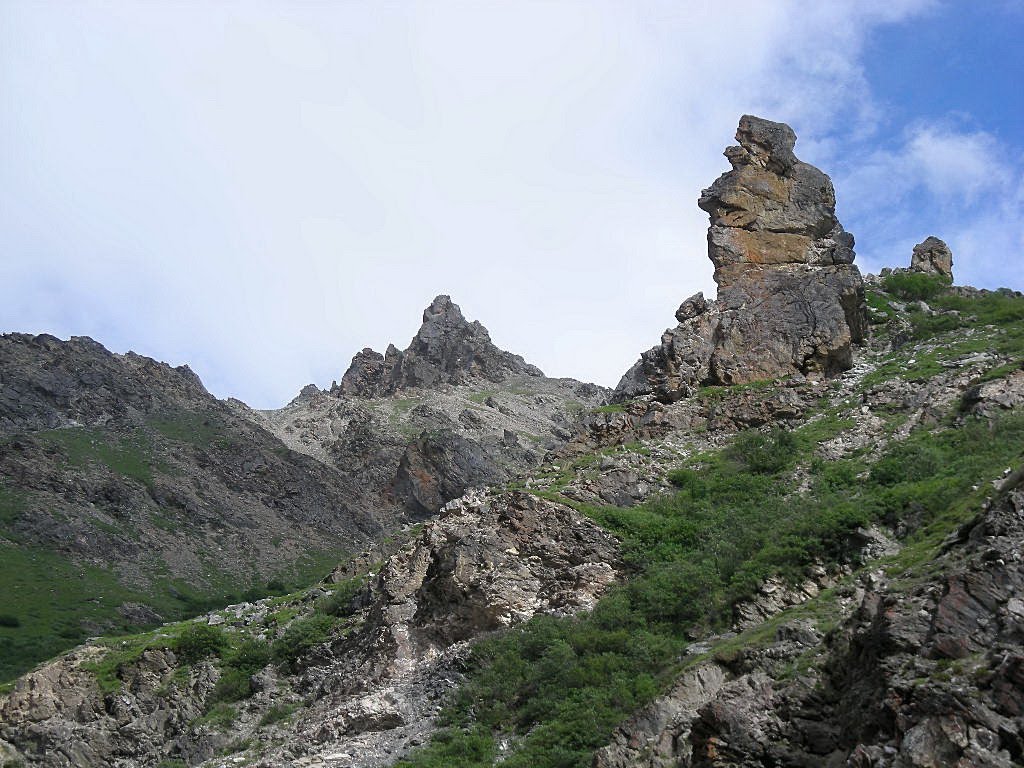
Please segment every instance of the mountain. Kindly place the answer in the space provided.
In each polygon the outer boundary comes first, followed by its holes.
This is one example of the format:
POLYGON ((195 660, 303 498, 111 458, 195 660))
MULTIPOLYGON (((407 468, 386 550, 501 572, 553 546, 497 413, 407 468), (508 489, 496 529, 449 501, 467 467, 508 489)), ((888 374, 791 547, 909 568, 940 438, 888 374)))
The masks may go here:
POLYGON ((863 277, 854 266, 853 241, 834 217, 835 193, 825 174, 796 160, 790 127, 745 115, 727 156, 733 168, 702 195, 720 296, 684 300, 674 328, 628 372, 607 405, 607 392, 567 380, 548 380, 501 353, 442 296, 426 311, 423 331, 405 352, 357 355, 340 386, 308 389, 280 412, 254 412, 237 403, 219 405, 235 418, 279 436, 287 451, 350 480, 392 528, 317 583, 286 595, 251 599, 134 635, 93 639, 17 678, 0 697, 0 764, 52 766, 314 766, 660 768, 671 766, 851 766, 865 768, 1021 765, 1024 754, 1024 294, 954 285, 950 248, 933 236, 914 249, 909 266, 863 277), (462 483, 460 454, 504 468, 505 476, 447 499, 462 483), (468 445, 464 453, 432 448, 438 424, 468 445), (536 453, 535 467, 507 446, 513 438, 536 453), (452 343, 427 343, 437 326, 452 330, 452 343))
POLYGON ((505 481, 533 465, 568 436, 581 414, 607 400, 606 389, 569 380, 549 380, 518 357, 495 348, 481 324, 467 322, 448 297, 438 297, 424 315, 424 325, 405 354, 401 385, 386 395, 346 394, 344 385, 363 354, 357 355, 341 386, 324 393, 313 387, 279 411, 254 411, 238 401, 217 401, 188 367, 175 368, 132 353, 116 356, 91 339, 7 334, 0 338, 0 521, 3 583, 15 588, 0 600, 0 614, 17 625, 0 634, 0 678, 7 678, 91 635, 129 630, 247 597, 258 597, 321 578, 339 559, 436 510, 471 487, 505 481), (76 587, 52 592, 55 577, 76 587))

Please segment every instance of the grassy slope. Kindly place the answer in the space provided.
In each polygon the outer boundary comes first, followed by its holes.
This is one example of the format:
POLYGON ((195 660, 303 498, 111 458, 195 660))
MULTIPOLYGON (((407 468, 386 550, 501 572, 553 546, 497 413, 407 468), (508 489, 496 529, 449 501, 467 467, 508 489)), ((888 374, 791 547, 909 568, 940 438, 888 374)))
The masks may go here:
MULTIPOLYGON (((606 743, 617 724, 660 692, 679 672, 687 637, 725 626, 734 603, 748 596, 766 576, 798 577, 813 560, 830 562, 842 555, 844 539, 853 528, 874 521, 915 520, 915 532, 888 567, 898 573, 926 565, 944 537, 973 514, 987 491, 984 482, 1024 459, 1024 413, 989 422, 969 419, 960 427, 953 420, 933 430, 919 429, 871 463, 857 455, 834 463, 813 459, 814 445, 850 425, 828 414, 792 433, 746 433, 721 453, 696 459, 670 476, 680 490, 632 509, 580 507, 621 539, 633 576, 601 600, 594 613, 573 619, 538 617, 519 629, 476 644, 467 680, 443 715, 446 728, 429 745, 398 765, 419 768, 491 766, 502 740, 514 746, 501 765, 511 767, 587 768, 594 749, 606 743), (811 472, 810 490, 798 494, 792 468, 799 464, 811 472)), ((1024 300, 998 295, 971 300, 942 294, 926 285, 920 298, 961 313, 958 318, 909 312, 915 340, 937 342, 925 366, 972 351, 991 350, 1024 361, 1024 300)), ((901 375, 911 380, 935 373, 899 359, 872 376, 865 387, 901 375)), ((761 627, 722 644, 715 652, 728 653, 731 645, 760 642, 771 636, 771 627, 761 627)), ((829 593, 788 613, 830 618, 829 593)), ((890 313, 884 298, 874 295, 871 304, 890 313)), ((899 357, 921 358, 908 351, 899 357)))
MULTIPOLYGON (((10 529, 21 514, 33 514, 34 494, 5 486, 0 477, 0 583, 5 587, 0 593, 0 682, 15 678, 38 663, 80 643, 90 633, 114 634, 139 630, 121 617, 117 608, 125 602, 146 603, 168 620, 176 620, 235 602, 250 600, 312 583, 327 573, 344 554, 340 551, 308 551, 289 570, 267 581, 239 577, 210 563, 210 573, 201 584, 170 578, 163 563, 153 563, 149 585, 126 585, 113 570, 81 563, 64 552, 26 544, 10 529)), ((53 446, 58 462, 71 469, 104 468, 126 480, 149 488, 155 476, 175 471, 166 457, 170 452, 184 453, 187 446, 229 446, 232 436, 196 414, 184 414, 176 418, 166 417, 129 432, 98 428, 72 428, 35 433, 34 437, 53 446)), ((109 533, 134 538, 132 519, 119 519, 108 523, 92 517, 89 523, 109 533)), ((147 514, 151 523, 174 533, 187 527, 185 521, 161 517, 159 507, 137 511, 139 515, 147 514)))

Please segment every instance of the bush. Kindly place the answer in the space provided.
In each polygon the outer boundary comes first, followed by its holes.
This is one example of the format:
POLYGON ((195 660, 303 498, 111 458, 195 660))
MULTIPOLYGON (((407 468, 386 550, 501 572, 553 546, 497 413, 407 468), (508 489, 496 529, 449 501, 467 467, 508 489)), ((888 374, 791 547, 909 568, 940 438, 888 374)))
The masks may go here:
POLYGON ((228 645, 228 640, 223 631, 220 627, 197 623, 191 625, 177 638, 172 647, 176 654, 185 662, 191 664, 211 656, 218 656, 228 645))
POLYGON ((738 435, 726 452, 727 456, 749 471, 758 474, 776 474, 795 465, 798 452, 797 440, 791 432, 778 428, 774 428, 767 434, 754 430, 746 431, 738 435))
POLYGON ((251 675, 247 671, 232 667, 228 667, 222 673, 210 695, 210 702, 234 702, 249 698, 253 693, 250 679, 251 675))
POLYGON ((259 726, 265 726, 288 719, 301 705, 294 703, 287 703, 285 704, 276 704, 271 706, 261 718, 259 722, 259 726))
POLYGON ((332 616, 321 614, 315 614, 311 616, 293 621, 287 628, 281 637, 274 642, 272 649, 273 657, 279 661, 293 663, 310 649, 326 641, 335 622, 332 616))
POLYGON ((18 628, 21 624, 20 620, 17 616, 9 614, 0 614, 0 627, 14 628, 18 628))
POLYGON ((906 300, 919 300, 926 301, 946 292, 951 285, 951 281, 943 276, 917 272, 896 272, 885 277, 882 282, 885 290, 897 297, 906 300))
POLYGON ((317 601, 315 608, 319 613, 337 617, 345 617, 353 615, 355 611, 354 603, 363 587, 363 579, 359 576, 338 583, 333 592, 317 601))

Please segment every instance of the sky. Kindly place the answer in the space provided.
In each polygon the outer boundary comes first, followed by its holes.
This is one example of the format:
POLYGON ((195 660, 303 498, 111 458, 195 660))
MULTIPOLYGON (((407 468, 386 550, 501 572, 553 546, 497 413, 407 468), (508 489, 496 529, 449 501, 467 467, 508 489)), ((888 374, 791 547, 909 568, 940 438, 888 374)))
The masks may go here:
POLYGON ((212 393, 265 408, 282 406, 308 382, 330 387, 361 347, 407 346, 433 296, 446 293, 490 330, 493 341, 553 374, 613 385, 643 350, 655 344, 681 301, 698 290, 715 294, 698 193, 729 167, 722 154, 744 112, 790 123, 798 133, 797 156, 829 173, 836 185, 840 221, 855 235, 861 270, 909 264, 912 245, 933 234, 951 244, 957 283, 1024 289, 1024 45, 1024 2, 1001 0, 694 1, 398 2, 76 2, 5 0, 0 5, 0 330, 90 336, 117 352, 133 351, 196 370, 212 393))

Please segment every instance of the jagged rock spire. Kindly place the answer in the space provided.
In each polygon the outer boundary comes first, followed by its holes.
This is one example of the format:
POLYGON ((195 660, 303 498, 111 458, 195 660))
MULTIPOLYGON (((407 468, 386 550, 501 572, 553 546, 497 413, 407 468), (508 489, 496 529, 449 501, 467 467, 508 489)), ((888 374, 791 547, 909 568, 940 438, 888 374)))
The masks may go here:
POLYGON ((520 356, 501 350, 493 344, 486 328, 477 321, 467 321, 460 309, 447 295, 438 295, 423 312, 422 325, 406 350, 402 351, 390 344, 384 355, 367 348, 356 354, 337 389, 343 394, 367 397, 382 396, 403 389, 463 384, 475 380, 501 381, 511 375, 543 376, 539 369, 526 363, 520 356))
POLYGON ((700 295, 686 301, 677 312, 678 326, 665 332, 660 345, 645 353, 621 381, 616 391, 619 399, 651 392, 668 401, 683 397, 700 384, 733 384, 797 374, 832 375, 852 365, 852 345, 862 341, 867 328, 862 279, 854 262, 853 237, 843 229, 835 214, 835 193, 828 175, 797 159, 793 151, 797 137, 789 126, 744 114, 735 136, 739 144, 724 151, 732 168, 701 193, 698 205, 710 215, 708 246, 718 290, 717 300, 707 304, 700 295))

